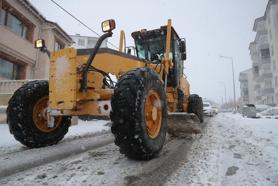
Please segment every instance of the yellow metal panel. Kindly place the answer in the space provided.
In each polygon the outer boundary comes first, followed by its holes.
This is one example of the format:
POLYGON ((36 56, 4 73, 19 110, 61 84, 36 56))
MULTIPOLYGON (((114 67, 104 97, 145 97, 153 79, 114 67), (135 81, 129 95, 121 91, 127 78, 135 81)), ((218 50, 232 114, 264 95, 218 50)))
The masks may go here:
POLYGON ((167 75, 169 70, 169 68, 172 66, 172 62, 170 58, 171 44, 171 37, 172 23, 170 18, 168 21, 167 28, 166 43, 166 55, 165 60, 163 60, 164 67, 164 71, 167 75))
POLYGON ((51 57, 49 84, 50 107, 53 109, 73 109, 76 105, 77 82, 76 63, 76 50, 72 48, 67 48, 53 53, 51 57))
POLYGON ((171 42, 171 37, 172 23, 170 18, 168 21, 167 28, 166 43, 166 61, 169 61, 170 60, 170 56, 171 42))
POLYGON ((126 43, 125 36, 125 34, 123 30, 121 30, 120 35, 120 36, 119 51, 122 52, 126 51, 125 50, 126 45, 125 47, 126 44, 124 43, 126 43))

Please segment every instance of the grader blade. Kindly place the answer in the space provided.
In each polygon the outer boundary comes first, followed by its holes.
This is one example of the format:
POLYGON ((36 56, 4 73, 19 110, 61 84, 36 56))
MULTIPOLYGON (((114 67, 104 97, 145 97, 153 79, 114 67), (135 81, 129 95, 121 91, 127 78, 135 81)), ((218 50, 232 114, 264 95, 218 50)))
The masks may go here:
POLYGON ((201 133, 201 129, 200 125, 201 123, 197 116, 195 114, 191 113, 168 113, 168 132, 171 136, 176 137, 185 137, 189 134, 195 133, 196 134, 201 133))

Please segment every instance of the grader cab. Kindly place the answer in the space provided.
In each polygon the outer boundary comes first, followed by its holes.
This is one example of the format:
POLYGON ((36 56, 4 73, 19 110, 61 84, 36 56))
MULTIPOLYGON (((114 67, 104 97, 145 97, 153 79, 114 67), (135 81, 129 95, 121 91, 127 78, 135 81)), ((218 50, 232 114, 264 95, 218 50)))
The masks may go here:
POLYGON ((186 51, 185 40, 181 40, 168 19, 167 25, 155 30, 142 30, 131 33, 135 43, 135 55, 131 55, 130 49, 126 50, 124 32, 121 32, 119 51, 100 47, 104 40, 113 35, 112 31, 116 25, 114 20, 107 20, 102 23, 103 34, 99 39, 95 47, 90 49, 81 49, 67 48, 50 53, 42 40, 37 40, 35 46, 50 56, 50 68, 49 81, 38 80, 29 82, 17 90, 10 100, 7 110, 7 119, 11 132, 18 141, 30 148, 48 146, 58 143, 67 132, 70 125, 71 116, 110 116, 112 123, 111 130, 115 137, 115 144, 120 147, 120 152, 133 159, 151 159, 162 149, 167 131, 167 114, 175 112, 196 114, 200 121, 203 122, 202 105, 202 99, 197 95, 190 95, 189 84, 183 72, 183 62, 186 58, 186 51), (117 78, 117 83, 112 79, 111 74, 117 78))

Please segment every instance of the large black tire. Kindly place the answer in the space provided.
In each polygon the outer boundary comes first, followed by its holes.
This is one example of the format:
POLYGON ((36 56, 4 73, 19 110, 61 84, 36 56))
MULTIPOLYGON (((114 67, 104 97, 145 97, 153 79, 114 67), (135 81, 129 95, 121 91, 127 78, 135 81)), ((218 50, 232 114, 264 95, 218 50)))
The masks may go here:
MULTIPOLYGON (((7 120, 11 134, 13 134, 16 140, 20 142, 30 148, 36 148, 40 147, 49 146, 57 143, 62 140, 64 136, 68 131, 68 129, 71 123, 71 117, 59 117, 59 125, 49 132, 43 131, 38 128, 33 119, 33 115, 34 107, 38 101, 49 95, 49 90, 48 81, 41 80, 37 80, 28 83, 24 85, 16 91, 9 101, 7 112, 7 120)), ((57 118, 55 118, 55 124, 57 124, 57 118)))
POLYGON ((167 131, 167 107, 166 96, 163 85, 158 76, 154 71, 148 68, 138 68, 138 69, 130 71, 121 76, 118 82, 117 82, 111 102, 112 109, 110 116, 112 123, 111 130, 115 137, 115 144, 120 147, 120 152, 130 158, 140 160, 149 160, 156 156, 162 148, 164 144, 167 131), (150 91, 155 92, 159 95, 159 99, 162 116, 160 129, 155 137, 151 137, 146 126, 145 109, 145 104, 146 98, 150 91))
POLYGON ((188 101, 188 113, 193 113, 197 116, 201 123, 203 123, 204 119, 203 118, 203 103, 202 98, 195 94, 193 94, 189 96, 188 101))

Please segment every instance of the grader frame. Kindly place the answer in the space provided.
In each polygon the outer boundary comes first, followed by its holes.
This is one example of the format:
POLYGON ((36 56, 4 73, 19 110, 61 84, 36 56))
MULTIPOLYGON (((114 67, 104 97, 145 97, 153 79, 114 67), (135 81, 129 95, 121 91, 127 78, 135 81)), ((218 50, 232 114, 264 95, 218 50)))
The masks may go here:
POLYGON ((81 49, 67 48, 50 53, 43 40, 37 40, 34 46, 50 56, 50 68, 49 81, 37 81, 31 82, 18 89, 10 100, 7 111, 10 130, 17 140, 29 147, 41 147, 58 143, 68 131, 71 116, 110 116, 112 123, 111 130, 115 137, 115 144, 120 147, 120 151, 129 157, 135 159, 151 159, 162 149, 167 131, 167 112, 188 112, 195 113, 202 122, 202 99, 196 95, 190 95, 189 84, 183 73, 183 62, 186 58, 185 42, 180 39, 173 28, 170 19, 167 25, 155 30, 148 31, 144 30, 132 33, 136 46, 137 56, 133 56, 125 52, 125 33, 121 31, 119 51, 100 47, 105 39, 112 36, 112 31, 115 27, 115 20, 107 20, 102 23, 104 34, 100 37, 95 47, 91 49, 81 49), (151 44, 148 39, 153 39, 155 36, 158 41, 159 52, 151 53, 151 44), (115 85, 110 75, 116 76, 118 81, 115 85), (138 55, 141 51, 143 57, 138 55), (139 46, 143 49, 139 52, 139 46))

